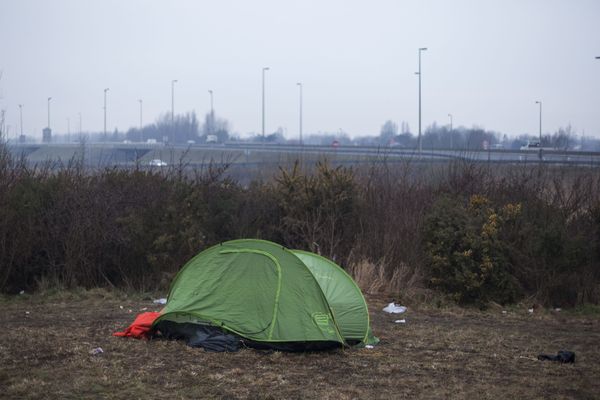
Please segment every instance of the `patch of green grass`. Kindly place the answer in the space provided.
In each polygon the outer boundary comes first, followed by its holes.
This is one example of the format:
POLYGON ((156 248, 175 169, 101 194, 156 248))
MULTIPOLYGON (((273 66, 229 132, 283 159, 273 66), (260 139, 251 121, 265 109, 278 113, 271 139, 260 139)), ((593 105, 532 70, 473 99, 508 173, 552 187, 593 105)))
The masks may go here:
POLYGON ((588 304, 583 304, 585 305, 581 305, 569 310, 565 310, 566 312, 571 313, 576 315, 589 316, 600 316, 600 305, 588 304))

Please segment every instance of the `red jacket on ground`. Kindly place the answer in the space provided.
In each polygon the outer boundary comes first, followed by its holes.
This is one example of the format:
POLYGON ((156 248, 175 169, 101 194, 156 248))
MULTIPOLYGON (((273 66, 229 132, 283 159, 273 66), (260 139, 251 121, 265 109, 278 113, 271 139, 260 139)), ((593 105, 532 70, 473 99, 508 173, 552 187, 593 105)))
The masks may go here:
POLYGON ((145 312, 140 314, 136 317, 134 321, 125 331, 121 332, 117 332, 113 334, 113 336, 124 337, 132 337, 140 339, 143 338, 147 338, 150 332, 152 324, 155 320, 160 314, 159 312, 145 312))

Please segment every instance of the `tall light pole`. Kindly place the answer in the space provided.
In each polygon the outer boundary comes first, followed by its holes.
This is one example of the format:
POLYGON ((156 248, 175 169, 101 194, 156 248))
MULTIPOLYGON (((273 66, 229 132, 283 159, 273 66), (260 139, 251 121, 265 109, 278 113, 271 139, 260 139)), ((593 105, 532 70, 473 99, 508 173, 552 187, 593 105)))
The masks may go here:
POLYGON ((140 141, 143 142, 143 118, 142 120, 143 114, 142 115, 143 109, 143 101, 142 99, 138 99, 140 110, 140 114, 139 119, 140 117, 140 141))
POLYGON ((415 73, 418 75, 419 89, 419 110, 418 133, 418 153, 420 157, 422 150, 421 118, 422 114, 421 101, 421 83, 422 77, 421 79, 422 74, 421 67, 421 55, 422 51, 426 51, 428 48, 418 48, 418 63, 419 71, 415 73))
POLYGON ((451 149, 453 149, 453 116, 452 114, 448 114, 448 115, 450 119, 450 139, 451 149))
POLYGON ((301 146, 303 142, 302 137, 302 117, 303 119, 302 114, 303 101, 302 97, 303 93, 303 86, 301 82, 298 82, 297 84, 299 88, 299 142, 301 146))
POLYGON ((264 142, 265 134, 265 71, 269 70, 269 67, 263 67, 262 72, 262 138, 264 142))
MULTIPOLYGON (((22 109, 23 105, 21 104, 19 104, 20 118, 20 128, 21 136, 23 136, 23 126, 22 109)), ((8 138, 8 133, 7 136, 8 138)))
POLYGON ((211 108, 209 120, 209 126, 208 133, 211 134, 213 133, 214 127, 214 111, 213 94, 213 90, 208 90, 208 92, 210 96, 210 102, 211 108))
POLYGON ((53 97, 48 97, 47 100, 48 116, 48 129, 50 129, 50 102, 52 98, 53 97))
POLYGON ((79 139, 81 143, 82 137, 82 117, 81 112, 78 112, 79 122, 79 139))
POLYGON ((174 123, 174 87, 178 80, 173 80, 171 81, 172 97, 172 104, 171 123, 171 127, 173 139, 172 137, 171 139, 174 144, 174 139, 175 135, 174 128, 175 124, 174 123))
POLYGON ((67 143, 70 143, 70 119, 71 118, 67 117, 67 143))
POLYGON ((537 101, 534 103, 539 104, 539 144, 541 148, 542 142, 542 101, 537 101))
POLYGON ((107 134, 106 129, 107 117, 107 93, 109 90, 109 88, 105 88, 104 91, 104 108, 103 106, 104 112, 104 127, 103 132, 104 136, 104 140, 106 140, 106 136, 107 134))

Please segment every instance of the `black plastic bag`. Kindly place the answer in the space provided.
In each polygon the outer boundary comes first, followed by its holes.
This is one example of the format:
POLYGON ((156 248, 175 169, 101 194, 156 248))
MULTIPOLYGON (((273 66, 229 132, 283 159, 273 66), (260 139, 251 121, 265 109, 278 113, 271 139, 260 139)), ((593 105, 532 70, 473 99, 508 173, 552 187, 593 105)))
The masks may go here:
POLYGON ((552 355, 542 354, 538 355, 538 360, 544 361, 546 360, 558 362, 563 363, 574 363, 575 361, 575 352, 560 350, 557 355, 552 355))

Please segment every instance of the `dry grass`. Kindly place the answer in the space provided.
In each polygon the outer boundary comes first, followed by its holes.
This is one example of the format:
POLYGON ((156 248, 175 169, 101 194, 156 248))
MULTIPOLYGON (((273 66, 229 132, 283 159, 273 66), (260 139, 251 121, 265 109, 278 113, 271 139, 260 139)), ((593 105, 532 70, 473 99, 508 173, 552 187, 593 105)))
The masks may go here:
POLYGON ((421 275, 413 268, 404 263, 395 266, 387 265, 385 262, 375 263, 365 260, 350 264, 348 268, 348 272, 354 279, 363 292, 369 294, 384 293, 395 298, 400 298, 405 301, 409 301, 426 291, 419 286, 422 281, 421 275))
POLYGON ((210 353, 186 347, 182 342, 132 340, 112 337, 111 333, 127 326, 138 312, 157 309, 150 300, 96 291, 91 293, 72 293, 31 297, 23 296, 2 301, 0 344, 0 397, 29 399, 42 398, 80 399, 85 398, 273 398, 368 399, 413 398, 578 398, 596 398, 600 392, 600 346, 600 321, 597 315, 584 317, 572 314, 544 312, 529 314, 526 309, 496 310, 485 313, 462 309, 441 310, 412 308, 405 314, 406 324, 392 323, 397 317, 380 312, 388 298, 369 297, 374 332, 382 341, 375 349, 352 349, 320 353, 294 354, 245 349, 237 353, 210 353), (536 361, 537 353, 554 353, 561 348, 577 352, 577 362, 572 366, 536 361), (89 351, 101 346, 105 353, 94 356, 89 351))

